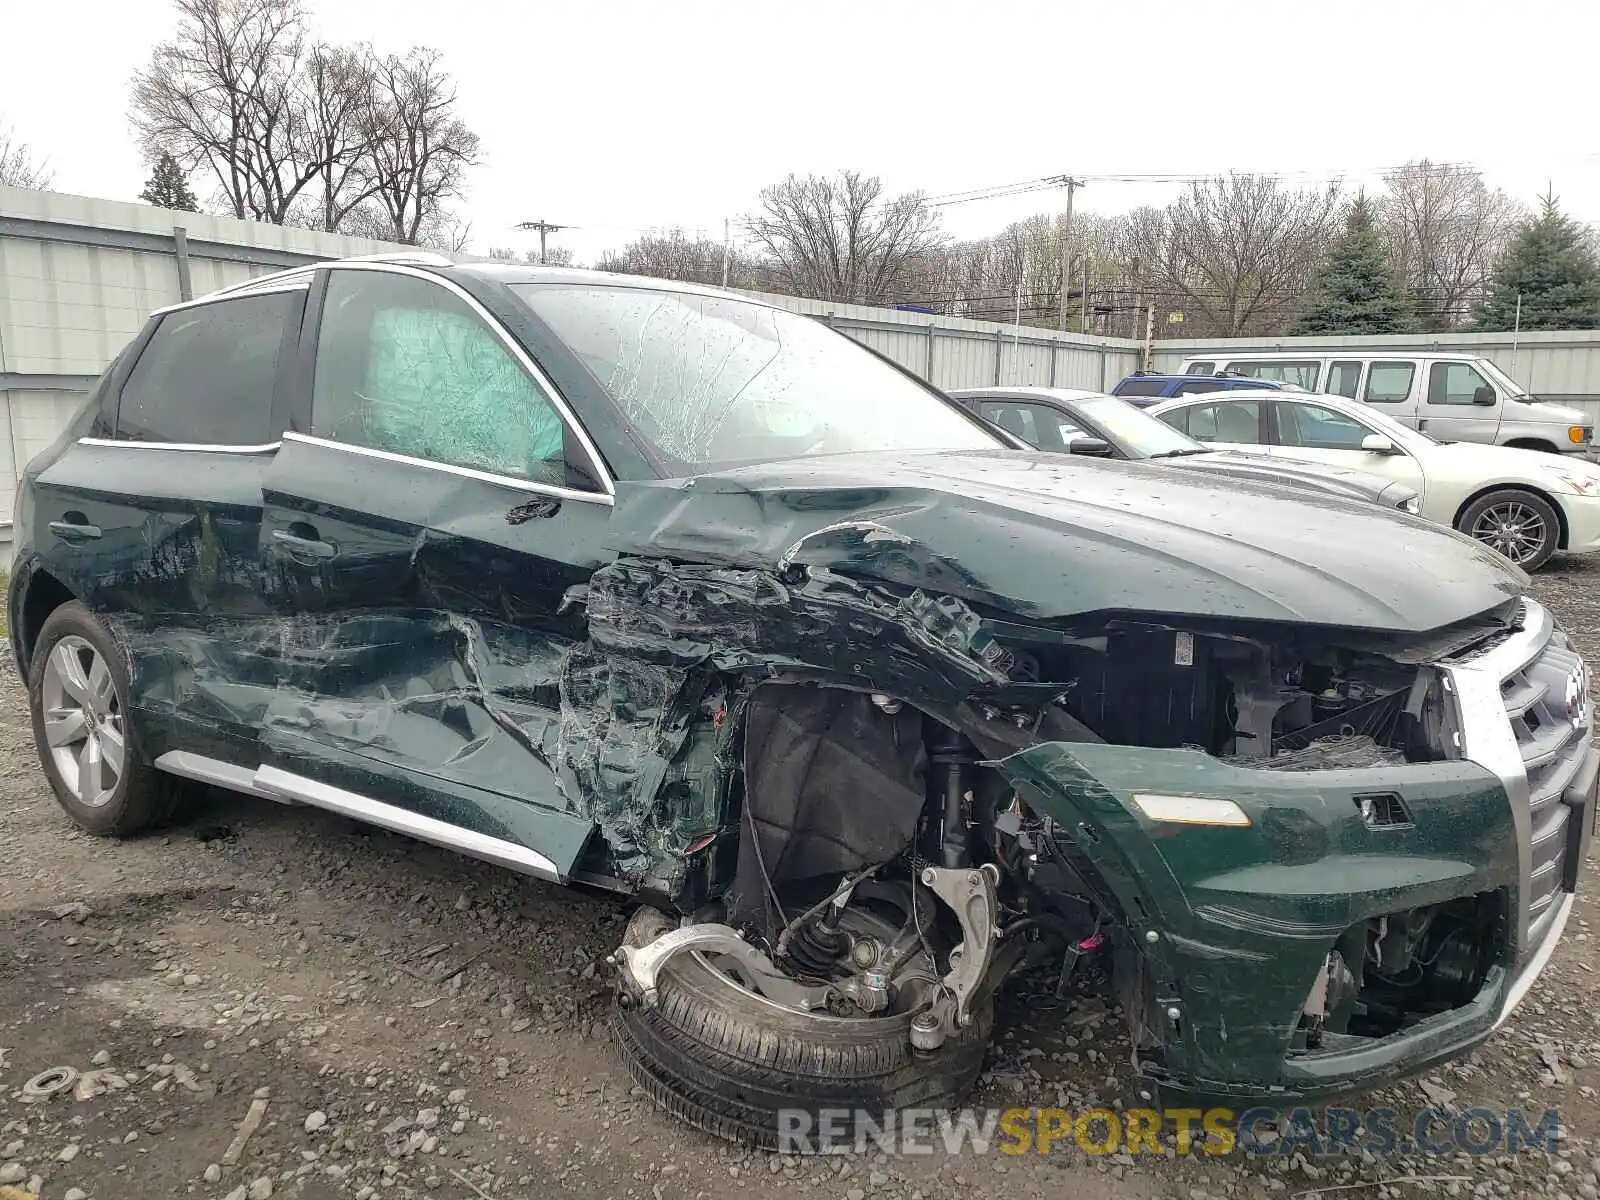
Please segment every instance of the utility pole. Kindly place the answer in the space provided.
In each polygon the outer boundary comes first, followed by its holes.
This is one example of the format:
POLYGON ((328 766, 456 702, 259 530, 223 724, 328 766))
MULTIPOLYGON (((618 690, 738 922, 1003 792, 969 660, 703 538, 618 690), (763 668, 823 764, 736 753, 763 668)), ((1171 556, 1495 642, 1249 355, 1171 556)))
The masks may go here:
POLYGON ((546 260, 546 238, 548 234, 557 232, 571 227, 551 223, 541 220, 520 223, 516 228, 526 231, 538 231, 540 238, 540 263, 544 264, 546 260))
POLYGON ((1141 366, 1141 371, 1145 373, 1149 372, 1153 355, 1154 306, 1153 302, 1146 305, 1146 314, 1144 341, 1141 366))
POLYGON ((727 288, 729 283, 729 277, 731 242, 731 224, 729 219, 725 217, 724 224, 724 241, 722 259, 721 283, 723 288, 727 288))
POLYGON ((1062 233, 1059 297, 1059 329, 1064 332, 1068 329, 1068 295, 1070 280, 1069 250, 1075 191, 1079 187, 1084 186, 1084 182, 1069 175, 1060 177, 1057 181, 1067 188, 1066 207, 1062 233))
POLYGON ((1089 330, 1089 287, 1090 273, 1088 257, 1085 255, 1083 263, 1083 280, 1080 298, 1080 332, 1087 334, 1089 330))

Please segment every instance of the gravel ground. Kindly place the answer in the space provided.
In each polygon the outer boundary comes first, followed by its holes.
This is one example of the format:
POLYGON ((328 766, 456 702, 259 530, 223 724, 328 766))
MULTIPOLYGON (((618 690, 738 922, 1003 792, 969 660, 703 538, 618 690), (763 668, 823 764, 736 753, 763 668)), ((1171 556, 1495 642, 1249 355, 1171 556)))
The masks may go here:
MULTIPOLYGON (((1430 1105, 1560 1108, 1563 1138, 1558 1156, 1338 1159, 1087 1156, 1065 1141, 1051 1155, 789 1158, 742 1152, 675 1124, 634 1093, 609 1041, 603 959, 620 938, 623 912, 613 901, 562 890, 321 813, 219 794, 198 818, 167 834, 114 843, 79 834, 60 812, 35 765, 21 688, 10 662, 0 665, 0 1031, 0 1200, 12 1184, 55 1198, 438 1197, 489 1200, 548 1196, 670 1198, 787 1195, 890 1198, 1183 1197, 1600 1197, 1600 1018, 1595 1009, 1595 899, 1583 895, 1562 947, 1518 1017, 1472 1058, 1368 1100, 1410 1115, 1430 1105), (23 1083, 55 1065, 79 1071, 74 1089, 30 1104, 23 1083)), ((1070 1005, 1012 997, 1002 1012, 1002 1032, 975 1105, 1140 1105, 1119 1014, 1092 994, 1070 1005)), ((1600 662, 1600 561, 1561 560, 1535 581, 1592 662, 1600 662)))

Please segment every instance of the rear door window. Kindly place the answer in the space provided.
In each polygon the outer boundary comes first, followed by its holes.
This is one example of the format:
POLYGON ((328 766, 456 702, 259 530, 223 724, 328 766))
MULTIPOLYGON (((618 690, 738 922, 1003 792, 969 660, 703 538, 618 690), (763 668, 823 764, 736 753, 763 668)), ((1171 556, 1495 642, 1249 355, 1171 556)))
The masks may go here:
POLYGON ((280 431, 273 428, 272 405, 278 365, 292 317, 303 306, 304 291, 285 291, 222 300, 169 312, 162 317, 120 393, 115 437, 122 440, 203 445, 254 446, 274 442, 280 431))
POLYGON ((1214 373, 1215 367, 1215 363, 1211 361, 1201 361, 1192 363, 1187 367, 1185 373, 1191 375, 1209 375, 1214 373))
POLYGON ((1326 389, 1328 393, 1354 399, 1358 398, 1362 364, 1360 361, 1335 361, 1330 366, 1326 389))
POLYGON ((1399 403, 1407 400, 1411 392, 1416 369, 1414 363, 1403 361, 1376 361, 1371 364, 1362 398, 1369 403, 1399 403))
POLYGON ((1250 445, 1263 443, 1260 427, 1261 408, 1259 400, 1251 398, 1196 405, 1186 410, 1188 418, 1185 430, 1192 438, 1204 442, 1250 445))
POLYGON ((1291 384, 1308 391, 1316 391, 1320 370, 1320 360, 1286 361, 1281 360, 1263 361, 1238 360, 1227 363, 1227 371, 1253 378, 1271 380, 1291 384))

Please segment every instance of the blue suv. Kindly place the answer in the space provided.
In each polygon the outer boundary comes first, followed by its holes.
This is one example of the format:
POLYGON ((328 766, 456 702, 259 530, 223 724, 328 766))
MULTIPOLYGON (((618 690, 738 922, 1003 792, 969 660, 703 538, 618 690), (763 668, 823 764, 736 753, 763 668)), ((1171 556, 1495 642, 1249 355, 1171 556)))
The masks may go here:
POLYGON ((1138 407, 1148 407, 1164 399, 1182 395, 1236 389, 1301 390, 1279 381, 1232 375, 1152 374, 1136 373, 1122 380, 1112 392, 1138 407))

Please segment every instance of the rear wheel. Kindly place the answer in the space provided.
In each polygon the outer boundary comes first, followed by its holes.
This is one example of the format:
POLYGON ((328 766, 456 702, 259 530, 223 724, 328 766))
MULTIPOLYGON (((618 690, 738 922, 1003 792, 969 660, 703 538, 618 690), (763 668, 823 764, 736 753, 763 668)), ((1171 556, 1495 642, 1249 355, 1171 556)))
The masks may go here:
POLYGON ((1492 548, 1525 570, 1533 571, 1544 565, 1558 548, 1560 533, 1559 517, 1553 506, 1540 495, 1520 489, 1498 489, 1479 497, 1464 509, 1456 525, 1457 529, 1492 548))
POLYGON ((125 658, 109 630, 78 601, 59 606, 46 620, 35 642, 29 680, 30 716, 40 762, 61 806, 84 830, 103 835, 126 835, 168 821, 196 789, 193 785, 159 771, 144 758, 137 741, 137 723, 129 707, 129 675, 125 658))
MULTIPOLYGON (((619 1047, 634 1082, 669 1112, 702 1130, 733 1141, 790 1152, 820 1147, 813 1140, 827 1131, 853 1145, 858 1121, 867 1118, 881 1127, 889 1113, 908 1108, 946 1110, 957 1104, 976 1083, 993 1029, 993 995, 987 993, 974 1004, 971 1021, 930 1052, 912 1048, 912 1010, 859 1017, 795 1011, 754 992, 709 954, 685 951, 669 959, 660 970, 656 1003, 645 1007, 620 992, 613 1023, 619 1047)), ((662 913, 642 909, 630 926, 625 944, 645 945, 671 927, 662 913)))

